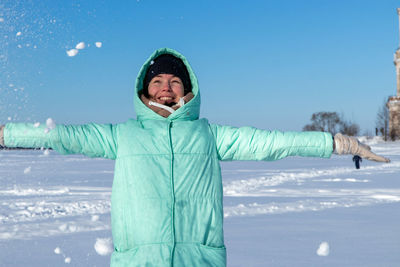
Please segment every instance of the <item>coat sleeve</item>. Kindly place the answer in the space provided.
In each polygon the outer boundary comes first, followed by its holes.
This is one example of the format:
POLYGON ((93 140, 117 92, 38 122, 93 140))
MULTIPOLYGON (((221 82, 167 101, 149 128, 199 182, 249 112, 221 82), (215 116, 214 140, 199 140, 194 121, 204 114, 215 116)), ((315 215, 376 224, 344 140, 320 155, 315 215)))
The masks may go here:
POLYGON ((329 158, 333 150, 333 139, 331 133, 319 132, 286 132, 262 130, 251 127, 244 127, 238 128, 227 126, 222 126, 214 124, 210 124, 210 128, 215 139, 216 149, 220 160, 228 161, 231 160, 262 160, 269 161, 281 159, 290 156, 297 156, 318 157, 329 158))
POLYGON ((43 126, 36 127, 35 125, 28 123, 9 123, 5 125, 4 134, 4 142, 6 147, 37 148, 51 148, 62 154, 68 154, 77 153, 92 157, 102 157, 111 159, 115 159, 117 151, 116 130, 116 126, 109 124, 99 124, 71 125, 57 125, 55 129, 50 130, 43 126))

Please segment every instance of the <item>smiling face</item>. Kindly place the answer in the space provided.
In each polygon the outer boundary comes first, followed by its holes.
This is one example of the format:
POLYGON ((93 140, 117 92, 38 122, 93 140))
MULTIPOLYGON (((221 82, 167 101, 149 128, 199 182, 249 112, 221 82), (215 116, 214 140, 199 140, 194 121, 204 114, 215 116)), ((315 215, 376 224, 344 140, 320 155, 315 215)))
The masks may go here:
POLYGON ((171 106, 178 103, 179 99, 184 96, 184 87, 182 82, 180 78, 172 74, 160 74, 151 79, 148 88, 148 92, 150 100, 164 105, 171 106))

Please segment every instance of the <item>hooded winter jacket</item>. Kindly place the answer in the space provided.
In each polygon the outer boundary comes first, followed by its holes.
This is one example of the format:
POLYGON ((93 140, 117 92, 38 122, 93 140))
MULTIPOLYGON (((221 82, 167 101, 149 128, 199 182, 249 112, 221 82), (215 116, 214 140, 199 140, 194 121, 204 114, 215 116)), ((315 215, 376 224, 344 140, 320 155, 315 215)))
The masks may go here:
POLYGON ((267 131, 249 127, 237 128, 212 124, 205 119, 199 119, 200 95, 196 77, 186 59, 173 49, 164 48, 155 51, 142 67, 137 78, 134 100, 137 118, 120 124, 90 124, 74 126, 57 125, 55 129, 46 132, 45 126, 36 127, 32 124, 10 123, 5 126, 4 140, 6 147, 50 147, 61 153, 78 153, 94 157, 102 157, 115 160, 115 170, 111 198, 112 234, 115 249, 111 258, 111 267, 144 266, 226 266, 226 255, 223 232, 223 199, 222 182, 219 161, 236 160, 276 160, 289 156, 331 157, 332 149, 332 137, 329 133, 313 132, 289 132, 267 131), (189 71, 194 98, 169 116, 165 118, 154 112, 141 102, 139 94, 146 71, 153 59, 166 52, 182 59, 189 71))

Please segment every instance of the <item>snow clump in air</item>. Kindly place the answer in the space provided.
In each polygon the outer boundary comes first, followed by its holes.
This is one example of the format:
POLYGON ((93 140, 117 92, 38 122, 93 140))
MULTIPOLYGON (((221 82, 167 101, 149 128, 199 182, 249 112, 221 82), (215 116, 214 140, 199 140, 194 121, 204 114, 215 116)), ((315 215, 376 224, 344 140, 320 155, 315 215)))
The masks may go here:
POLYGON ((44 131, 46 132, 44 133, 47 133, 54 129, 55 129, 56 125, 53 119, 52 118, 48 118, 46 121, 46 126, 47 126, 44 131))
POLYGON ((16 36, 21 36, 22 34, 20 31, 16 33, 16 36))
POLYGON ((112 241, 111 238, 97 238, 94 247, 97 253, 102 256, 105 256, 112 253, 113 249, 112 241))
POLYGON ((317 255, 320 256, 328 256, 330 252, 329 244, 326 242, 322 242, 319 247, 317 251, 317 255))
POLYGON ((73 57, 77 55, 78 54, 78 50, 76 49, 69 49, 71 50, 67 50, 66 52, 69 57, 73 57))
POLYGON ((77 44, 75 48, 79 50, 86 48, 85 47, 85 43, 83 42, 81 42, 77 44))
MULTIPOLYGON (((90 46, 90 44, 85 45, 87 44, 84 42, 79 42, 75 47, 75 48, 68 50, 66 52, 69 57, 73 57, 77 55, 79 52, 79 50, 85 49, 85 48, 90 46)), ((102 42, 95 42, 95 46, 98 48, 101 48, 102 46, 102 42)))
POLYGON ((48 118, 46 121, 46 126, 51 129, 53 129, 57 126, 56 125, 53 119, 52 118, 48 118))
POLYGON ((55 255, 56 254, 60 254, 61 253, 61 249, 58 247, 57 246, 54 250, 55 255))
POLYGON ((64 258, 64 262, 68 264, 71 263, 71 259, 70 257, 66 257, 66 256, 61 250, 59 247, 57 247, 54 249, 54 253, 58 255, 62 255, 64 258))
POLYGON ((40 126, 40 122, 37 122, 32 125, 36 128, 38 128, 40 126))
POLYGON ((4 22, 4 18, 1 18, 0 16, 0 22, 4 22))

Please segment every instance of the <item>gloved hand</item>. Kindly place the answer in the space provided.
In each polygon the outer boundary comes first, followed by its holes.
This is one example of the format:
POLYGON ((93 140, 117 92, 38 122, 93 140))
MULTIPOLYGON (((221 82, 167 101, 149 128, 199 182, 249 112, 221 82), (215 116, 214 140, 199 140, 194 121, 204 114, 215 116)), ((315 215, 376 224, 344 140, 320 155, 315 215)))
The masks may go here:
POLYGON ((334 137, 334 148, 335 146, 334 152, 340 155, 343 154, 350 154, 357 155, 361 157, 370 160, 380 162, 390 162, 390 159, 380 156, 379 156, 374 153, 370 151, 372 149, 367 145, 359 142, 356 138, 344 135, 340 134, 342 133, 337 133, 334 137))

